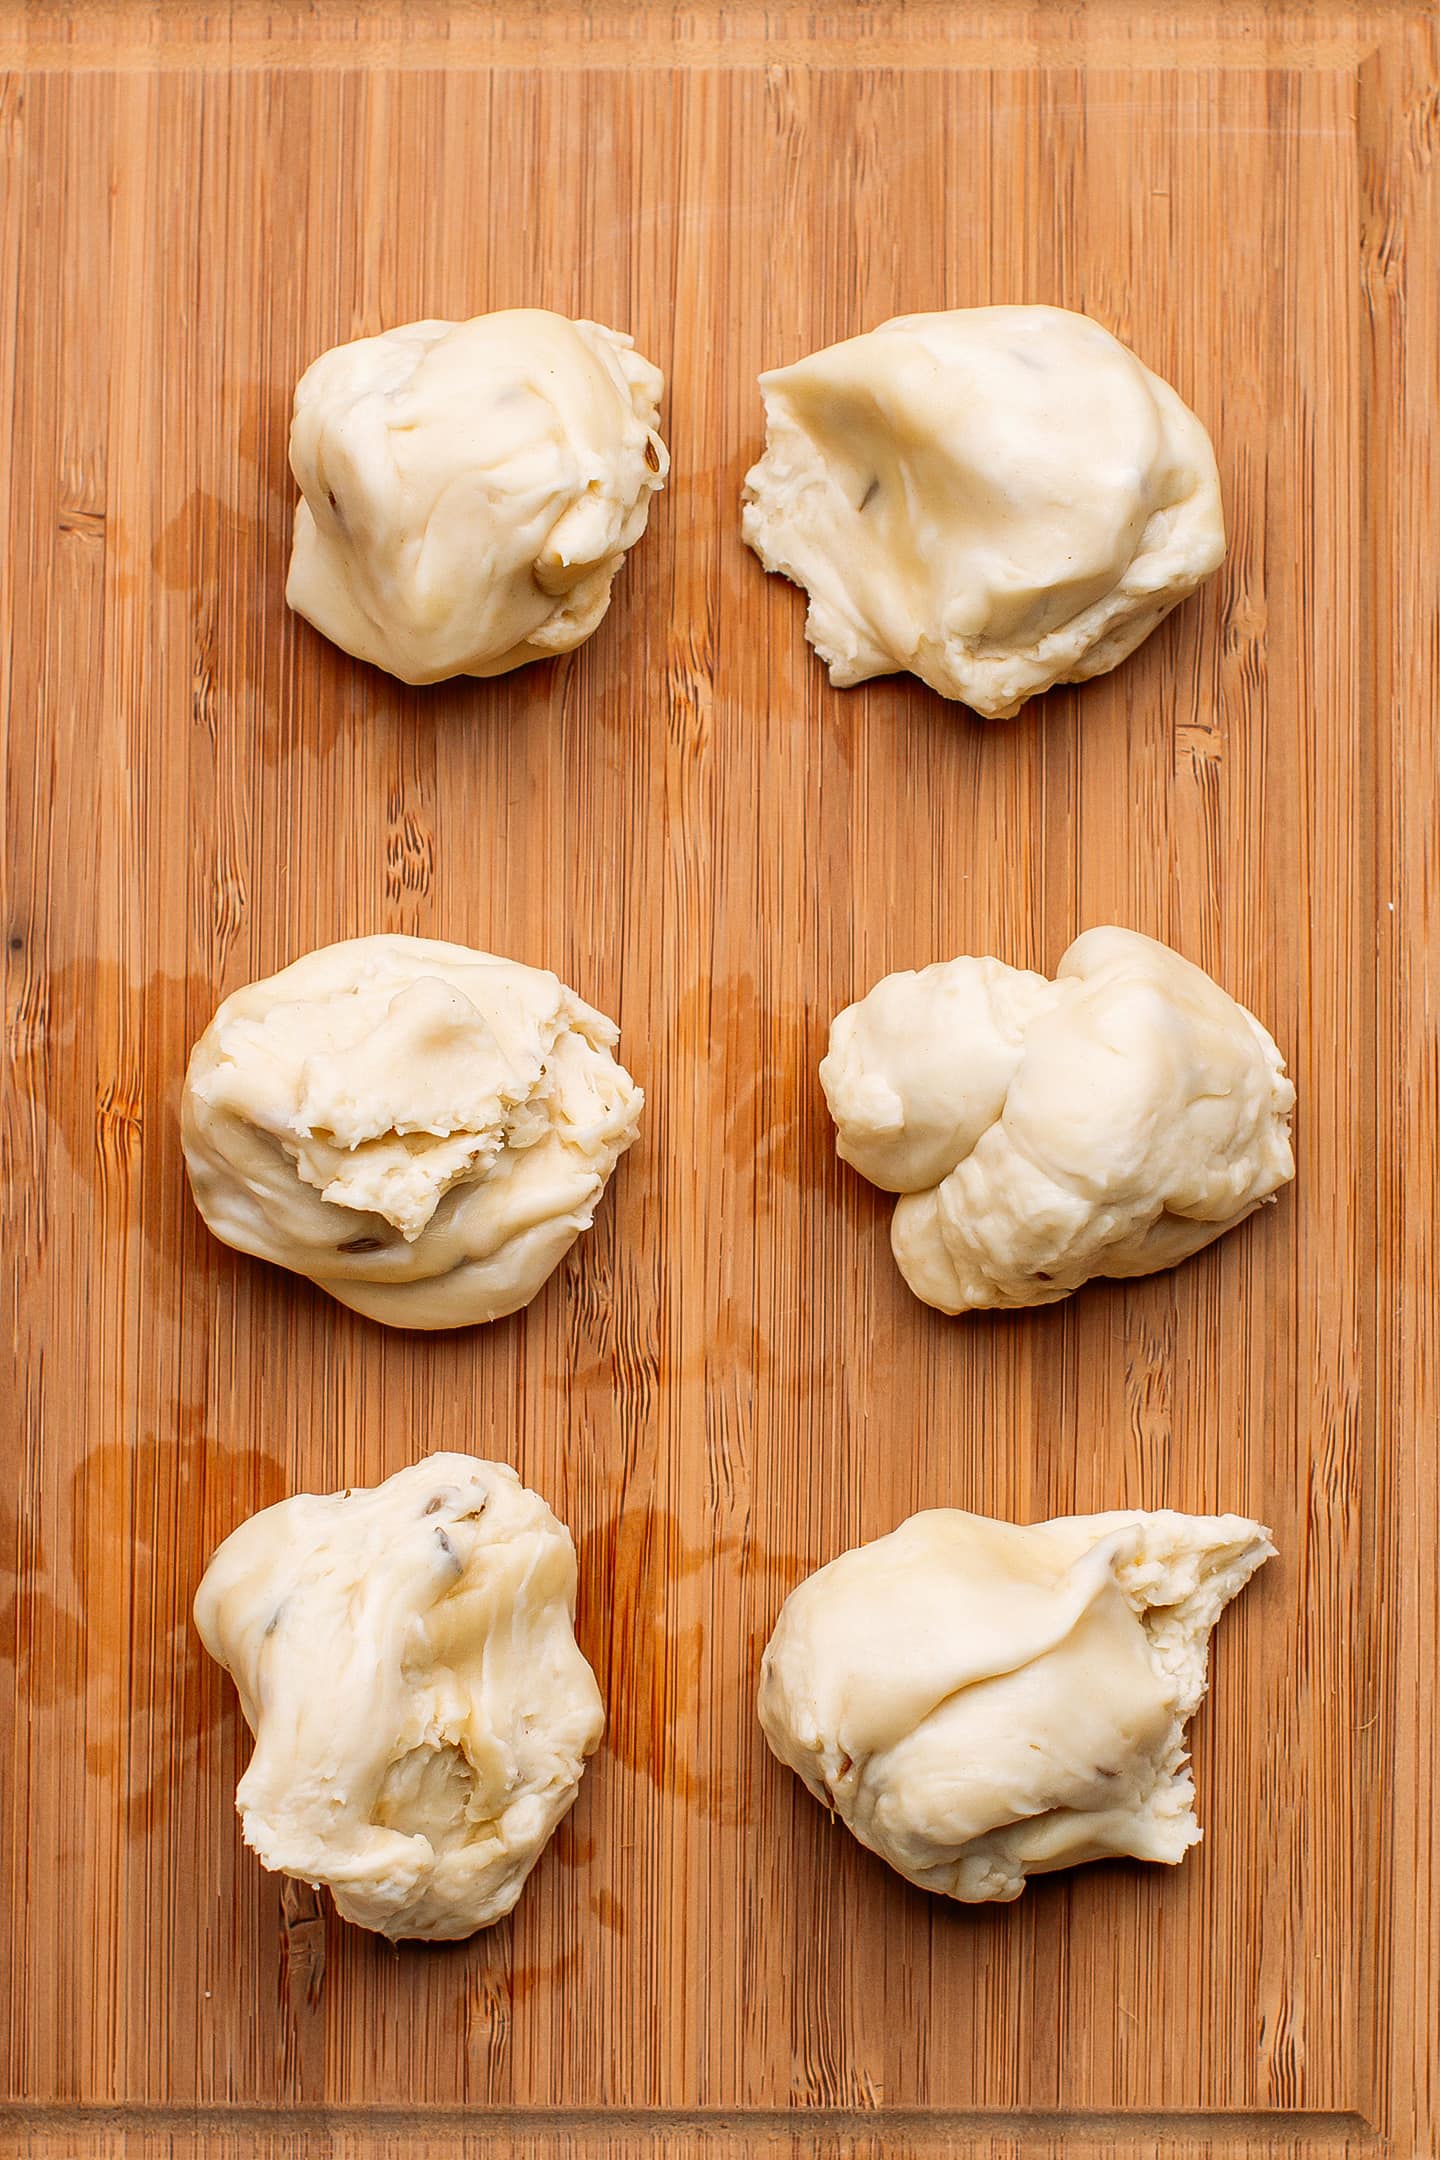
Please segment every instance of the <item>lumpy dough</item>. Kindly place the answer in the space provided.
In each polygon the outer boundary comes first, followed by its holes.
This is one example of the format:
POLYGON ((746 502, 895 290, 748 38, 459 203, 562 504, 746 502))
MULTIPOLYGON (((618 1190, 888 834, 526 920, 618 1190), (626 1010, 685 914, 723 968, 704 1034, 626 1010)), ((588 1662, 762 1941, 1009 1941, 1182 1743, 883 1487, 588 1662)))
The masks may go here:
POLYGON ((1105 926, 1087 931, 1064 953, 1054 981, 989 958, 961 958, 889 977, 836 1017, 820 1073, 844 1160, 898 1199, 891 1248, 912 1291, 943 1311, 1044 1305, 1063 1298, 1094 1276, 1131 1277, 1176 1265, 1245 1219, 1295 1174, 1288 1127, 1295 1094, 1270 1033, 1202 971, 1167 947, 1128 930, 1105 926))
POLYGON ((546 1842, 571 1805, 604 1723, 596 1681, 573 1636, 577 1565, 569 1531, 508 1466, 443 1452, 401 1471, 373 1489, 292 1497, 246 1520, 215 1552, 197 1593, 194 1620, 208 1652, 232 1674, 256 1745, 235 1797, 246 1841, 267 1868, 329 1888, 344 1918, 390 1937, 460 1938, 495 1922, 513 1907, 546 1842))
POLYGON ((225 999, 191 1056, 182 1102, 182 1136, 192 1189, 207 1224, 223 1242, 306 1275, 337 1299, 376 1320, 435 1330, 494 1320, 528 1304, 592 1216, 617 1159, 635 1138, 644 1096, 612 1053, 619 1031, 548 972, 456 945, 402 936, 373 936, 323 948, 225 999))
POLYGON ((1110 1856, 1176 1863, 1199 1838, 1184 1730, 1206 1691, 1208 1637, 1222 1609, 1274 1550, 1266 1529, 1241 1517, 1117 1512, 1020 1527, 955 1510, 919 1513, 891 1534, 843 1555, 801 1583, 784 1605, 762 1662, 758 1712, 772 1749, 865 1845, 918 1886, 970 1903, 1019 1897, 1028 1876, 1110 1856))
POLYGON ((760 377, 766 417, 766 451, 747 477, 742 532, 765 566, 808 591, 807 635, 840 687, 903 669, 988 717, 1008 717, 1038 691, 1109 671, 1222 562, 1226 538, 1214 454, 1204 427, 1170 387, 1093 320, 1052 307, 999 307, 905 316, 760 377))
POLYGON ((652 494, 663 485, 669 459, 656 428, 663 378, 622 333, 541 310, 510 310, 464 322, 422 321, 332 349, 311 364, 296 388, 290 446, 291 467, 300 490, 287 592, 288 603, 343 649, 414 685, 460 675, 489 676, 575 648, 594 631, 609 606, 614 575, 646 526, 652 494))

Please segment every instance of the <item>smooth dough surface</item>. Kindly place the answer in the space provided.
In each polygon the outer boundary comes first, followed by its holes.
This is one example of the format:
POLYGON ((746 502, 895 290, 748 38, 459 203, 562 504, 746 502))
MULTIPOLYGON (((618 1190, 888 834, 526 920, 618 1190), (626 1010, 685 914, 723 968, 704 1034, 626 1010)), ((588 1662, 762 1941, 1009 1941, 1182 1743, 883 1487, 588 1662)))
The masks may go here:
POLYGON ((1028 1876, 1110 1856, 1176 1863, 1199 1838, 1184 1730, 1207 1689, 1207 1639, 1221 1611, 1274 1549, 1266 1529, 1239 1516, 1193 1517, 1168 1511, 1065 1518, 1023 1527, 949 1509, 916 1514, 893 1533, 844 1554, 801 1583, 785 1603, 763 1659, 757 1710, 772 1749, 865 1845, 918 1886, 970 1903, 1019 1897, 1028 1876))
POLYGON ((569 1531, 507 1465, 441 1452, 370 1488, 292 1497, 249 1518, 216 1550, 199 1588, 193 1614, 206 1649, 234 1678, 256 1746, 235 1795, 246 1841, 268 1869, 329 1887, 344 1918, 391 1937, 461 1938, 509 1912, 553 1831, 570 1807, 604 1724, 596 1681, 573 1636, 577 1565, 569 1531))
POLYGON ((612 1053, 619 1031, 548 972, 438 940, 382 935, 326 946, 225 999, 191 1056, 182 1099, 182 1139, 194 1197, 210 1229, 226 1243, 309 1277, 341 1302, 389 1324, 433 1330, 495 1320, 528 1303, 590 1220, 617 1159, 635 1138, 644 1096, 612 1053))
POLYGON ((656 427, 664 377, 619 332, 542 310, 524 308, 453 322, 421 321, 326 351, 305 371, 295 392, 289 459, 300 491, 287 591, 288 604, 343 649, 414 685, 460 675, 489 676, 578 647, 603 619, 624 554, 644 533, 651 499, 668 472, 668 455, 656 427))
POLYGON ((746 479, 742 532, 765 566, 808 591, 807 636, 842 688, 902 669, 989 717, 1012 716, 1028 698, 1058 682, 1083 680, 1110 670, 1222 562, 1226 540, 1215 458, 1206 430, 1173 390, 1096 322, 1063 309, 997 307, 905 316, 760 377, 766 422, 766 451, 746 479))
POLYGON ((1053 981, 990 958, 966 957, 887 977, 835 1019, 820 1072, 842 1157, 875 1185, 898 1194, 891 1249, 917 1296, 946 1312, 1055 1303, 1095 1276, 1132 1277, 1175 1265, 1245 1219, 1295 1174, 1288 1127, 1295 1094, 1269 1032, 1201 970, 1162 944, 1122 928, 1088 930, 1067 949, 1053 981))

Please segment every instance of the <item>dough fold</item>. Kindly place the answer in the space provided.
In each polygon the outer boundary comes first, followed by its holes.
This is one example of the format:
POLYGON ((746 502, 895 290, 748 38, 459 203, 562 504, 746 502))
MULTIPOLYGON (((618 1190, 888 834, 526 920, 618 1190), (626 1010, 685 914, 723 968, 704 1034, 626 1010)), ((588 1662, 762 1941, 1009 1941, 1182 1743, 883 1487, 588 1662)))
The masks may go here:
POLYGON ((1295 1093, 1269 1032, 1203 972, 1167 947, 1123 928, 1088 930, 1067 949, 1053 982, 991 959, 963 958, 888 977, 834 1020, 820 1078, 837 1128, 837 1152, 873 1183, 897 1194, 891 1249, 917 1296, 946 1312, 1052 1304, 1096 1276, 1132 1277, 1175 1265, 1240 1223, 1295 1174, 1288 1127, 1295 1093))
POLYGON ((746 479, 741 530, 767 570, 785 575, 809 593, 806 634, 840 688, 903 669, 988 717, 1009 717, 1037 692, 1111 670, 1224 559, 1225 533, 1214 453, 1204 427, 1173 390, 1093 320, 1058 308, 1010 306, 903 316, 760 378, 766 421, 766 450, 746 479))
POLYGON ((593 632, 608 609, 614 577, 647 524, 651 495, 663 486, 669 458, 656 427, 664 377, 621 333, 542 310, 520 308, 461 322, 421 321, 326 351, 306 370, 295 392, 289 459, 300 490, 286 600, 341 648, 414 685, 461 675, 488 677, 577 647, 593 632))
POLYGON ((374 936, 325 947, 226 998, 192 1054, 182 1100, 182 1137, 194 1198, 213 1233, 232 1246, 308 1276, 339 1301, 389 1324, 433 1330, 494 1320, 527 1304, 590 1220, 615 1163, 636 1136, 644 1096, 612 1054, 619 1031, 549 973, 453 944, 399 936, 374 936))
POLYGON ((1117 1512, 1018 1526, 948 1509, 917 1514, 892 1533, 844 1554, 802 1582, 786 1601, 763 1657, 757 1711, 772 1750, 858 1838, 916 1885, 970 1903, 1019 1897, 1028 1876, 1101 1858, 1125 1856, 1175 1864, 1199 1838, 1184 1730, 1206 1692, 1208 1638, 1222 1609, 1274 1550, 1267 1530, 1243 1517, 1117 1512))
POLYGON ((511 1910, 552 1832, 570 1807, 604 1724, 596 1681, 573 1636, 577 1564, 569 1531, 508 1466, 444 1452, 404 1469, 372 1489, 292 1497, 249 1518, 215 1552, 195 1597, 194 1620, 208 1652, 233 1676, 256 1747, 235 1795, 245 1839, 266 1868, 329 1888, 344 1919, 393 1938, 456 1939, 492 1924, 511 1910))

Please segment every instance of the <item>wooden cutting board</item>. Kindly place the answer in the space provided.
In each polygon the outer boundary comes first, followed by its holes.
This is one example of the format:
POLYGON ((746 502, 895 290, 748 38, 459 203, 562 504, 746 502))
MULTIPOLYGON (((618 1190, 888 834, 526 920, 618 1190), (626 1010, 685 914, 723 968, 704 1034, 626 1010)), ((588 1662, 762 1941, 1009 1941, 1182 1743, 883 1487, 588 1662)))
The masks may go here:
POLYGON ((0 503, 7 792, 5 1250, 14 1280, 2 1536, 5 2154, 43 2156, 902 2154, 1435 2154, 1437 2131, 1437 1101, 1436 372, 1440 245, 1435 18, 1406 6, 575 6, 31 6, 0 4, 0 503), (1226 570, 1115 675, 988 726, 903 678, 837 694, 801 640, 803 602, 741 547, 736 498, 761 436, 755 373, 905 309, 1051 301, 1093 312, 1175 383, 1215 433, 1233 534, 1226 570), (751 1709, 760 1645, 801 1573, 927 1504, 1026 1518, 1119 1505, 1246 1510, 1272 1523, 1281 1554, 1223 1624, 1194 1748, 1205 1842, 1180 1870, 1101 1866, 1038 1884, 1013 1908, 965 1911, 916 1893, 856 1846, 768 1756, 751 1709), (396 1949, 351 1930, 243 1853, 231 1802, 247 1736, 187 1617, 206 1554, 244 1515, 290 1491, 368 1482, 439 1446, 511 1460, 576 1530, 582 1636, 609 1703, 608 1741, 513 1920, 458 1949, 396 1949), (548 965, 618 1019, 650 1108, 594 1229, 523 1317, 443 1339, 388 1333, 209 1239, 188 1201, 175 1123, 185 1054, 223 993, 320 943, 380 928, 443 936, 548 965), (1032 1315, 948 1322, 910 1299, 888 1258, 888 1202, 837 1163, 815 1072, 831 1014, 885 971, 967 950, 1048 969, 1080 927, 1112 920, 1163 937, 1204 965, 1273 1027, 1299 1087, 1298 1182, 1281 1204, 1182 1270, 1032 1315), (414 692, 350 661, 286 613, 288 397, 301 367, 326 345, 416 317, 534 302, 624 327, 665 369, 673 477, 600 632, 578 655, 497 681, 414 692))

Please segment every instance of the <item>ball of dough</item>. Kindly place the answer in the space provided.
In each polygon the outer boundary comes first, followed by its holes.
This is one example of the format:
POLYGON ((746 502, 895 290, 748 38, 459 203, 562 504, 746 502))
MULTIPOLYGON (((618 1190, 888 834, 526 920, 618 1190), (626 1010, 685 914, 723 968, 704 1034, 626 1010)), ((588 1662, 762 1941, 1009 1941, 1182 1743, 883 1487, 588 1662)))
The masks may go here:
POLYGON ((1215 460, 1207 432, 1171 388, 1093 320, 1053 307, 995 307, 906 316, 760 377, 767 425, 765 454, 747 477, 742 532, 767 569, 784 574, 809 593, 806 634, 840 687, 903 669, 989 717, 1010 717, 1036 692, 1110 671, 1222 562, 1226 540, 1215 460))
POLYGON ((895 1532, 843 1555, 801 1583, 784 1605, 763 1659, 757 1710, 772 1749, 864 1844, 918 1886, 970 1903, 1017 1898, 1031 1875, 1110 1856, 1176 1863, 1199 1838, 1184 1730, 1206 1691, 1208 1637, 1221 1611, 1274 1549, 1266 1529, 1241 1517, 1119 1512, 1018 1526, 948 1509, 914 1515, 895 1532))
POLYGON ((235 1795, 245 1840, 268 1869, 329 1887, 344 1918, 390 1937, 465 1937, 509 1913, 552 1832, 569 1809, 604 1725, 599 1688, 573 1637, 577 1561, 569 1531, 507 1465, 440 1452, 368 1489, 292 1497, 249 1518, 215 1552, 195 1598, 194 1619, 208 1653, 233 1675, 256 1746, 235 1795))
POLYGON ((1095 1276, 1132 1277, 1176 1265, 1242 1221, 1295 1174, 1288 1127, 1295 1094, 1269 1032, 1197 967, 1153 939, 1108 926, 1083 933, 1066 951, 1053 982, 988 958, 963 958, 888 977, 835 1019, 820 1076, 837 1130, 837 1152, 874 1184, 898 1194, 891 1245, 904 1277, 920 1299, 945 1311, 1052 1304, 1095 1276))
POLYGON ((404 936, 372 936, 325 947, 226 998, 191 1055, 182 1101, 182 1139, 194 1197, 210 1229, 227 1244, 307 1276, 340 1301, 378 1321, 437 1330, 498 1319, 528 1304, 584 1228, 619 1157, 635 1138, 644 1096, 611 1052, 619 1031, 549 973, 460 946, 404 936))
POLYGON ((460 675, 486 677, 578 647, 600 624, 626 552, 645 531, 651 495, 663 485, 669 458, 656 428, 663 377, 620 332, 540 310, 510 310, 463 322, 423 321, 327 351, 308 368, 295 392, 289 459, 300 490, 286 598, 292 607, 343 649, 414 685, 460 675))

